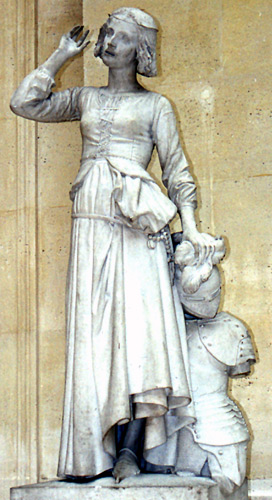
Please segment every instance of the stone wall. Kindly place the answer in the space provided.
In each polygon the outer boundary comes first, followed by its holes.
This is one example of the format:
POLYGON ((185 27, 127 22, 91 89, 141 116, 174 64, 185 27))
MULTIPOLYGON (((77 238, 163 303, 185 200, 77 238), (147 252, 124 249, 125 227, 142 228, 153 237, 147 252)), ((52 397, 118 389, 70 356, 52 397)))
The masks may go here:
MULTIPOLYGON (((271 477, 271 427, 270 418, 272 407, 271 343, 269 310, 271 237, 269 241, 271 184, 269 169, 272 157, 271 71, 271 28, 272 6, 270 0, 211 0, 135 1, 127 0, 127 6, 140 7, 153 14, 161 27, 159 42, 159 77, 141 81, 144 85, 167 96, 173 103, 181 132, 181 138, 199 188, 198 220, 202 230, 227 237, 228 254, 222 266, 224 274, 224 296, 222 307, 244 321, 249 326, 258 349, 258 362, 251 376, 231 383, 232 394, 246 414, 253 438, 249 463, 250 477, 271 477)), ((100 26, 112 10, 121 5, 119 1, 95 1, 54 0, 1 0, 3 17, 1 96, 1 182, 2 190, 0 211, 1 223, 1 351, 2 383, 0 387, 1 411, 1 444, 0 461, 2 498, 8 498, 8 486, 54 477, 56 472, 61 420, 61 412, 64 376, 64 295, 66 270, 69 250, 70 214, 69 188, 79 166, 80 138, 77 124, 36 124, 13 116, 8 107, 10 95, 23 76, 46 58, 57 45, 61 33, 82 21, 92 29, 91 38, 95 42, 100 26)), ((79 57, 61 71, 57 79, 57 89, 83 84, 104 85, 107 77, 101 61, 94 59, 90 45, 83 57, 79 57)), ((152 175, 159 179, 161 174, 155 154, 151 166, 152 175)), ((179 231, 179 222, 175 221, 172 228, 179 231)))

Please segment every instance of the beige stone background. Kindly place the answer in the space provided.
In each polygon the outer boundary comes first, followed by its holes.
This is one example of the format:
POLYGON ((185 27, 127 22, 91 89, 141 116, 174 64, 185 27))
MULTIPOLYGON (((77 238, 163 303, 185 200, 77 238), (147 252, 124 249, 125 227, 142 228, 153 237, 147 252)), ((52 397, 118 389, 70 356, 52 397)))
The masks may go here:
MULTIPOLYGON (((154 15, 161 28, 159 42, 159 77, 149 80, 143 78, 144 85, 165 95, 172 101, 177 114, 183 143, 199 188, 199 207, 197 215, 202 230, 226 237, 228 252, 222 267, 224 274, 224 297, 222 307, 246 322, 258 349, 258 362, 251 376, 231 383, 232 394, 246 414, 252 437, 248 471, 251 478, 271 478, 272 444, 272 356, 270 291, 271 287, 271 215, 272 107, 271 96, 272 0, 127 0, 126 5, 139 7, 154 15)), ((37 124, 15 117, 9 110, 9 98, 19 81, 56 48, 61 34, 82 21, 91 28, 91 40, 95 42, 100 26, 112 10, 123 4, 116 0, 57 0, 1 0, 2 21, 1 74, 1 145, 0 266, 2 290, 1 295, 0 363, 2 375, 0 389, 0 495, 3 500, 7 499, 9 486, 55 477, 56 471, 61 422, 64 375, 64 288, 69 248, 70 214, 69 188, 79 166, 80 140, 78 124, 37 124)), ((85 83, 99 86, 106 83, 106 72, 99 60, 95 60, 90 46, 83 57, 79 57, 61 71, 57 81, 58 89, 85 83)), ((159 167, 155 157, 150 170, 159 179, 159 167)), ((178 231, 179 225, 176 220, 173 227, 178 231)))

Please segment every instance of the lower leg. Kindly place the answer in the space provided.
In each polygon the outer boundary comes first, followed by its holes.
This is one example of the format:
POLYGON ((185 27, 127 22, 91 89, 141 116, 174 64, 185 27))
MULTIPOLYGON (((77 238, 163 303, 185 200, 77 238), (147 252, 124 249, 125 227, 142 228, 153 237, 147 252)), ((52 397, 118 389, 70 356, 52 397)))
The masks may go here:
POLYGON ((122 442, 120 452, 113 471, 113 475, 118 483, 123 479, 140 473, 138 462, 142 440, 145 424, 145 419, 138 419, 130 422, 127 426, 126 432, 122 442))
POLYGON ((124 449, 128 449, 138 456, 140 449, 145 426, 145 419, 137 419, 128 423, 127 428, 123 440, 122 440, 120 452, 124 449))

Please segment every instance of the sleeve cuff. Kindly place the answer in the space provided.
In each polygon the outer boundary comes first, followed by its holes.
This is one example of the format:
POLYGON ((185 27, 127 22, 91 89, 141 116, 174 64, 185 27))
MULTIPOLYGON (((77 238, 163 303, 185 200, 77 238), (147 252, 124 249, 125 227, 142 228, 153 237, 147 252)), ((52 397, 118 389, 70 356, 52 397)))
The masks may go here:
POLYGON ((25 79, 26 85, 26 93, 28 97, 28 100, 45 99, 50 95, 52 87, 54 87, 55 83, 54 79, 44 67, 41 66, 36 69, 25 79))

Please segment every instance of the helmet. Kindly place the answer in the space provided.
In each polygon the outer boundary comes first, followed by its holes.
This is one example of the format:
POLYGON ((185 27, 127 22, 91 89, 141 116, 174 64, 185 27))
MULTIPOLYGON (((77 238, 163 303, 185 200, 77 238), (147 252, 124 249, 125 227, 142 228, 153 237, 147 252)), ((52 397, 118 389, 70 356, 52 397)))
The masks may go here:
POLYGON ((186 311, 194 316, 201 318, 211 318, 215 316, 218 310, 221 296, 220 297, 221 285, 221 280, 219 271, 216 265, 213 266, 212 271, 208 279, 200 284, 199 288, 193 293, 186 293, 183 288, 182 283, 182 271, 177 264, 175 266, 175 276, 174 283, 176 287, 180 301, 186 311))

